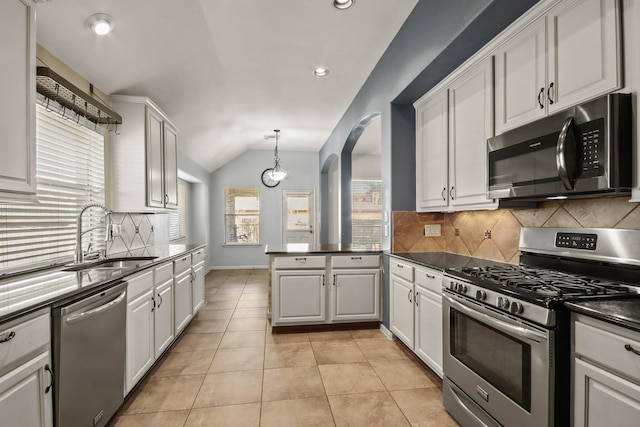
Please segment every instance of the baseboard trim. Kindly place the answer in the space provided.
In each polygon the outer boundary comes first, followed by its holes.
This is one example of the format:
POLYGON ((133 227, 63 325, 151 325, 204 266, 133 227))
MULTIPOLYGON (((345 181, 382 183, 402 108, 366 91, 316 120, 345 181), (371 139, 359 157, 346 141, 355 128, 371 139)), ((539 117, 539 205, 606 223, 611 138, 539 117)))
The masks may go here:
POLYGON ((380 323, 380 329, 383 334, 390 340, 395 340, 395 338, 392 332, 388 329, 387 329, 383 323, 380 323))

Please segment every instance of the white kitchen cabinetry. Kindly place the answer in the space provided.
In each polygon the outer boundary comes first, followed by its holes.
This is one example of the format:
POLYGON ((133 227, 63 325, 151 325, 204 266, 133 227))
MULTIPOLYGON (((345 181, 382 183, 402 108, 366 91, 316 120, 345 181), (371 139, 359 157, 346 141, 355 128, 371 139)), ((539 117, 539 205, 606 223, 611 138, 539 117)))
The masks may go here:
POLYGON ((415 296, 414 292, 414 269, 412 265, 392 259, 391 258, 390 263, 391 278, 390 279, 390 326, 391 332, 413 350, 414 346, 414 300, 415 296))
POLYGON ((415 267, 415 274, 415 329, 414 351, 419 357, 441 377, 443 376, 443 360, 442 333, 443 329, 442 316, 442 276, 441 272, 423 267, 415 267))
POLYGON ((487 174, 486 149, 486 140, 493 136, 493 81, 492 58, 487 58, 467 70, 452 81, 441 91, 426 96, 414 104, 416 111, 416 178, 416 210, 421 211, 430 211, 492 209, 497 208, 497 204, 486 196, 487 174))
POLYGON ((579 103, 613 91, 622 86, 622 80, 620 4, 619 0, 565 0, 560 2, 526 28, 509 38, 495 51, 496 74, 496 133, 498 134, 548 114, 554 113, 579 103))
POLYGON ((0 424, 10 426, 49 427, 53 426, 52 400, 53 373, 50 368, 50 315, 48 310, 38 312, 0 326, 0 410, 0 424))
POLYGON ((129 392, 145 374, 155 361, 154 338, 154 284, 153 271, 148 271, 126 279, 128 283, 127 290, 126 348, 125 387, 125 394, 129 392))
POLYGON ((174 294, 173 265, 171 261, 155 268, 154 273, 154 301, 155 306, 154 313, 154 354, 156 359, 160 357, 165 350, 170 346, 174 339, 174 321, 173 317, 174 303, 174 294))
POLYGON ((283 324, 298 324, 323 323, 327 320, 326 311, 326 256, 315 256, 277 257, 273 263, 274 270, 273 277, 273 312, 272 325, 277 326, 283 324))
POLYGON ((359 321, 375 321, 380 319, 380 259, 379 255, 336 255, 331 257, 332 275, 332 300, 331 322, 359 321))
POLYGON ((118 95, 113 95, 111 99, 111 105, 124 119, 117 133, 111 135, 111 181, 109 206, 111 210, 122 212, 131 212, 158 211, 177 208, 177 128, 166 115, 148 98, 118 95))
POLYGON ((201 249, 191 254, 192 272, 192 311, 194 316, 205 303, 204 290, 204 262, 205 250, 201 249))
POLYGON ((355 254, 345 255, 336 255, 274 256, 272 264, 272 284, 273 288, 272 303, 272 326, 358 322, 371 322, 380 320, 380 255, 355 254))
POLYGON ((636 426, 640 417, 640 355, 633 350, 640 351, 640 333, 587 317, 574 314, 572 323, 574 336, 573 395, 574 402, 572 414, 573 426, 608 427, 629 427, 636 426))
POLYGON ((192 282, 191 259, 190 255, 187 255, 175 261, 174 262, 174 280, 175 290, 174 296, 175 300, 174 309, 174 315, 175 329, 176 337, 186 327, 191 320, 193 316, 192 282))
POLYGON ((36 192, 35 168, 36 164, 35 115, 36 26, 35 21, 35 3, 30 0, 5 0, 0 3, 0 43, 2 54, 0 58, 0 69, 2 69, 2 78, 0 82, 0 92, 5 100, 0 106, 0 153, 0 199, 14 199, 33 198, 36 192))

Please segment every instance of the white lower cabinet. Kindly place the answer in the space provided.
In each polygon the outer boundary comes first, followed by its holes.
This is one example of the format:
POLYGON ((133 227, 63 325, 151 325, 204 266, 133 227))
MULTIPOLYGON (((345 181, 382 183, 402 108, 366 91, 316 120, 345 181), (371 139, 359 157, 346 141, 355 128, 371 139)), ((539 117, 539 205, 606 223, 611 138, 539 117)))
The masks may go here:
POLYGON ((640 333, 587 317, 573 315, 574 354, 573 371, 573 426, 606 427, 636 427, 640 418, 640 355, 633 350, 640 351, 640 333))
POLYGON ((191 270, 188 270, 181 273, 175 277, 175 291, 174 295, 175 299, 174 308, 175 320, 174 320, 176 336, 188 325, 192 318, 192 279, 191 270))
POLYGON ((53 427, 52 395, 53 375, 50 368, 50 319, 49 310, 35 318, 31 314, 28 320, 19 319, 0 326, 0 384, 0 425, 6 426, 53 427))
POLYGON ((390 281, 390 329, 393 334, 407 345, 424 362, 439 376, 443 377, 442 360, 442 272, 391 258, 390 263, 391 276, 390 281))
POLYGON ((173 341, 175 336, 174 331, 173 306, 174 302, 174 289, 173 276, 163 283, 156 285, 154 293, 155 308, 154 313, 154 353, 156 359, 161 356, 164 351, 170 346, 173 341))
POLYGON ((145 374, 155 361, 154 340, 154 302, 153 271, 149 271, 127 279, 128 285, 126 331, 126 363, 125 394, 129 392, 145 374))
POLYGON ((193 314, 197 313, 204 304, 205 300, 204 293, 204 263, 202 261, 192 267, 192 308, 193 314))
POLYGON ((276 256, 272 263, 272 322, 273 326, 311 324, 380 321, 380 255, 344 255, 276 256))

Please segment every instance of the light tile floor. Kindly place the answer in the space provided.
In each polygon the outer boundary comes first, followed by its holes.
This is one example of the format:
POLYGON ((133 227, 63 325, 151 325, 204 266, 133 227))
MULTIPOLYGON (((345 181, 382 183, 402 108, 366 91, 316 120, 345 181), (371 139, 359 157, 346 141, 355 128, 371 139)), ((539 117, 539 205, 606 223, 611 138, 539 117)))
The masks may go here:
POLYGON ((375 329, 363 330, 284 334, 273 334, 266 318, 268 274, 266 270, 228 270, 211 272, 206 276, 205 291, 207 303, 178 340, 131 395, 111 423, 111 427, 134 427, 293 426, 415 426, 426 427, 457 426, 442 407, 441 382, 433 373, 420 364, 410 352, 375 329))

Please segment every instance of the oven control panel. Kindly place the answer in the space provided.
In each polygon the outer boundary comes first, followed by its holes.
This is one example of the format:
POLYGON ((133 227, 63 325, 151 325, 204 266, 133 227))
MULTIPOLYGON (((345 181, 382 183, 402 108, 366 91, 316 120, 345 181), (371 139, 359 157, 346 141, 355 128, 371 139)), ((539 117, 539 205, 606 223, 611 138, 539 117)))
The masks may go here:
POLYGON ((568 233, 556 233, 555 247, 589 250, 595 251, 597 246, 597 234, 575 233, 568 233))

